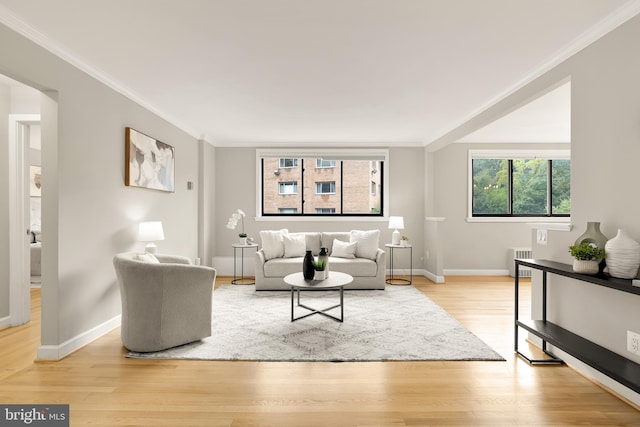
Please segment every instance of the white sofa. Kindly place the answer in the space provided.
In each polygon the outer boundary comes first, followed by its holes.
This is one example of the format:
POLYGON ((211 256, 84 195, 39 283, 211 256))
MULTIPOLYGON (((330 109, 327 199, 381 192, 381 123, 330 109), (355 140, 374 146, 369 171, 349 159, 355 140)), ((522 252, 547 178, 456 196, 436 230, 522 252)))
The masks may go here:
MULTIPOLYGON (((357 250, 354 258, 348 258, 332 256, 334 239, 349 243, 352 238, 352 232, 304 232, 300 233, 285 233, 292 238, 299 238, 304 236, 306 250, 311 250, 314 256, 318 255, 321 247, 327 247, 329 254, 329 275, 333 270, 353 275, 353 282, 346 286, 345 289, 385 289, 386 269, 386 253, 378 247, 368 251, 369 258, 357 256, 357 250)), ((263 234, 268 232, 261 232, 262 248, 255 253, 255 290, 289 290, 290 286, 284 283, 283 279, 286 275, 302 271, 303 257, 300 252, 282 254, 274 252, 273 247, 265 247, 265 238, 263 234)))

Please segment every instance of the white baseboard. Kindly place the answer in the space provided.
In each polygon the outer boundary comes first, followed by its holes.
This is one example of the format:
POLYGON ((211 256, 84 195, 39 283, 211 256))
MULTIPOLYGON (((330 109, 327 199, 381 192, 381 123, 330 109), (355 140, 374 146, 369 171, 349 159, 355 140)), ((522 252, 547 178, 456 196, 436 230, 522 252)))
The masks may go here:
POLYGON ((11 320, 10 316, 6 316, 8 317, 0 318, 0 328, 8 327, 11 326, 11 320))
POLYGON ((443 276, 439 276, 427 270, 424 270, 424 276, 436 283, 445 283, 445 277, 443 276))
POLYGON ((509 270, 507 269, 501 270, 503 269, 489 270, 453 269, 446 269, 442 271, 445 276, 450 275, 476 275, 499 276, 509 276, 509 270))
POLYGON ((37 360, 59 360, 65 357, 75 351, 97 339, 121 325, 121 314, 111 319, 59 345, 42 345, 38 348, 37 355, 37 360))

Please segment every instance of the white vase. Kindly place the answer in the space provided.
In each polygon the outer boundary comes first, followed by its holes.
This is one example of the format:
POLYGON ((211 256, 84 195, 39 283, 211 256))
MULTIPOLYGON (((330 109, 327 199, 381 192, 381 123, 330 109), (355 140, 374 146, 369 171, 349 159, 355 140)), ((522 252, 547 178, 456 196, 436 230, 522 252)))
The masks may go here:
POLYGON ((247 237, 241 237, 239 238, 240 240, 240 245, 247 245, 247 237))
POLYGON ((314 274, 314 280, 323 280, 327 279, 327 271, 325 270, 316 270, 314 274))
POLYGON ((599 270, 599 261, 591 260, 580 260, 574 259, 573 264, 573 271, 577 273, 592 275, 597 274, 599 270))
POLYGON ((636 277, 640 263, 640 244, 632 238, 623 230, 619 229, 617 235, 605 243, 605 258, 608 271, 610 276, 617 278, 631 279, 636 277))

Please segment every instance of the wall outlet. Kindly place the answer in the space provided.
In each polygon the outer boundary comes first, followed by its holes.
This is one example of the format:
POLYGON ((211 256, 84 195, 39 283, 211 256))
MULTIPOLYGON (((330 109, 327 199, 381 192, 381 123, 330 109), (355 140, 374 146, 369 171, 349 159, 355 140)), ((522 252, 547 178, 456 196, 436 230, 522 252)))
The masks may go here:
POLYGON ((640 355, 640 334, 631 331, 627 331, 627 349, 628 351, 637 355, 640 355))
POLYGON ((547 245, 547 230, 545 229, 537 229, 537 244, 543 245, 547 245))

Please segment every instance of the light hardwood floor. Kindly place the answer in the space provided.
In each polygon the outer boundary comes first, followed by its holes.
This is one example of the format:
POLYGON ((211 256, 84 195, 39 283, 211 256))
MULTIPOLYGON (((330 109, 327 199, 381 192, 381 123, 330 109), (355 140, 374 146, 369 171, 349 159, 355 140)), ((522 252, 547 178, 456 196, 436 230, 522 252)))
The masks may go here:
MULTIPOLYGON (((33 292, 33 321, 28 325, 0 331, 0 403, 70 403, 71 426, 272 426, 276 427, 333 426, 564 426, 584 425, 605 426, 640 426, 640 411, 606 391, 566 366, 531 366, 513 355, 513 281, 505 277, 447 277, 447 284, 437 284, 415 276, 413 284, 506 358, 506 362, 381 362, 355 363, 158 361, 126 359, 117 329, 59 362, 32 362, 39 344, 40 298, 38 290, 33 292)), ((219 278, 217 283, 228 283, 229 278, 219 278)), ((529 310, 524 299, 521 309, 529 310)), ((345 316, 348 322, 348 301, 345 316)))

